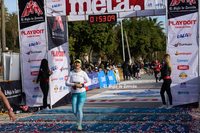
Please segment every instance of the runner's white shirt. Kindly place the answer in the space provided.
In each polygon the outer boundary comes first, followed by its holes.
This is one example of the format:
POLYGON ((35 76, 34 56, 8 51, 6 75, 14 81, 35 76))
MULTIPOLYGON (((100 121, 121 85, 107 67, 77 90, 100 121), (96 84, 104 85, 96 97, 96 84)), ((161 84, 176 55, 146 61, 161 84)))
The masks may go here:
POLYGON ((75 72, 73 69, 68 76, 66 82, 65 81, 66 86, 70 86, 71 88, 71 92, 74 93, 80 93, 86 91, 85 87, 88 86, 92 85, 91 84, 91 81, 86 72, 81 70, 79 72, 75 72), (80 88, 73 89, 74 83, 80 84, 84 84, 84 87, 80 88), (86 83, 83 82, 85 81, 86 83))

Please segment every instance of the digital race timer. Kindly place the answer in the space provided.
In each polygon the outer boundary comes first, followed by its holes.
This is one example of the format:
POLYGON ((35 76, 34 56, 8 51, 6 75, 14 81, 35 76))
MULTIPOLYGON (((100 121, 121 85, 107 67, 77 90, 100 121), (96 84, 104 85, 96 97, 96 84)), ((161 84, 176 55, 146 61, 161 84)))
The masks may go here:
POLYGON ((90 24, 105 23, 112 23, 117 22, 117 15, 115 14, 104 14, 102 15, 89 15, 89 22, 90 24))

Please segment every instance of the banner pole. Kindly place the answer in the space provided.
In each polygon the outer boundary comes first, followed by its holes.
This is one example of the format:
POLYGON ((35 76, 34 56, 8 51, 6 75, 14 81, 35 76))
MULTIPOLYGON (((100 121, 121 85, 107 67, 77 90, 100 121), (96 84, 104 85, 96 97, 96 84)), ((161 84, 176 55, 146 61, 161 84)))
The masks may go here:
POLYGON ((122 44, 123 56, 123 60, 125 63, 125 55, 124 48, 124 44, 123 31, 122 18, 121 20, 121 28, 122 40, 122 44))
POLYGON ((20 26, 19 13, 19 4, 18 0, 17 1, 17 7, 18 21, 18 27, 19 37, 19 41, 20 53, 20 57, 21 71, 21 76, 22 88, 22 92, 24 92, 24 86, 23 81, 24 83, 23 78, 23 70, 22 59, 21 50, 22 52, 21 45, 21 41, 20 30, 20 26))
MULTIPOLYGON (((47 22, 47 4, 46 0, 44 0, 44 4, 45 18, 45 27, 46 31, 45 29, 46 33, 46 51, 47 55, 48 65, 49 67, 49 57, 48 50, 49 52, 48 47, 48 35, 47 22)), ((50 82, 49 83, 49 90, 50 104, 50 109, 52 109, 52 101, 51 88, 51 82, 50 82)), ((50 81, 50 76, 51 77, 50 75, 49 80, 50 81)))

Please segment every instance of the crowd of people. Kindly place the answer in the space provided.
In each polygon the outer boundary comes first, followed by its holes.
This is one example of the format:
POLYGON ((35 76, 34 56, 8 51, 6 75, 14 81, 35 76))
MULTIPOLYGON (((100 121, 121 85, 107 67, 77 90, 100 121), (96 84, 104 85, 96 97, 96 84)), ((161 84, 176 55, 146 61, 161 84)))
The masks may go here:
MULTIPOLYGON (((117 68, 121 68, 123 71, 123 79, 126 80, 140 79, 141 78, 141 74, 143 68, 144 69, 144 73, 147 74, 151 75, 155 74, 155 78, 157 83, 158 81, 158 74, 160 73, 164 62, 163 61, 159 62, 157 61, 159 60, 155 60, 151 62, 147 62, 146 60, 137 60, 133 63, 131 63, 128 61, 126 61, 122 63, 121 62, 115 63, 114 61, 108 60, 107 61, 103 61, 99 64, 98 65, 95 61, 94 63, 92 62, 88 63, 87 60, 82 66, 82 70, 83 70, 87 73, 91 73, 95 72, 104 71, 106 75, 107 71, 114 70, 117 68)), ((73 62, 70 66, 71 66, 71 70, 75 69, 74 68, 73 62)))

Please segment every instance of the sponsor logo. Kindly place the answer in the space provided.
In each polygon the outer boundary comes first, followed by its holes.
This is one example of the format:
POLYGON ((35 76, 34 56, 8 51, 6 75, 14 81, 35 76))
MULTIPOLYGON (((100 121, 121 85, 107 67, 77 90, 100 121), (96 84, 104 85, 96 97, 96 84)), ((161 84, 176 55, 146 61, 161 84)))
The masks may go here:
POLYGON ((65 82, 66 81, 68 76, 67 74, 64 78, 65 82))
POLYGON ((97 0, 99 1, 93 0, 83 0, 79 1, 75 0, 68 0, 70 1, 66 1, 66 5, 70 5, 69 9, 71 9, 72 10, 67 10, 67 15, 80 15, 89 14, 93 14, 102 13, 100 14, 108 13, 112 13, 118 11, 118 12, 122 11, 125 12, 130 11, 143 10, 144 8, 144 1, 142 0, 139 2, 129 2, 129 0, 123 0, 125 1, 117 0, 97 0), (78 5, 80 6, 75 6, 78 5))
POLYGON ((177 35, 177 38, 184 38, 191 37, 192 34, 190 33, 184 33, 186 34, 181 34, 177 35))
POLYGON ((63 61, 63 59, 59 58, 61 59, 55 59, 55 61, 63 61))
POLYGON ((66 57, 65 52, 66 51, 51 51, 51 56, 56 57, 66 57))
POLYGON ((32 71, 31 74, 33 76, 37 76, 39 73, 39 71, 32 71))
POLYGON ((27 3, 21 16, 21 23, 28 23, 33 22, 44 21, 44 16, 42 11, 38 5, 37 2, 31 1, 27 3), (36 13, 37 15, 37 16, 35 15, 36 13))
POLYGON ((186 79, 187 78, 187 74, 183 72, 178 76, 182 79, 186 79))
POLYGON ((54 91, 57 92, 58 90, 57 84, 54 88, 54 91))
POLYGON ((66 68, 62 67, 60 70, 61 72, 65 70, 68 70, 68 68, 66 68))
POLYGON ((176 69, 181 70, 189 70, 189 66, 187 65, 180 65, 176 67, 178 68, 176 69))
POLYGON ((34 92, 39 92, 39 87, 34 87, 34 92))
POLYGON ((101 77, 101 82, 106 82, 106 77, 101 77))
POLYGON ((158 7, 159 6, 164 6, 164 4, 163 3, 159 3, 155 5, 158 7))
POLYGON ((57 64, 56 66, 51 67, 51 71, 54 71, 58 69, 58 68, 57 64))
POLYGON ((44 33, 44 29, 39 29, 41 30, 33 30, 25 31, 21 31, 21 35, 29 35, 40 34, 44 33))
POLYGON ((191 43, 177 43, 173 46, 177 47, 180 46, 191 46, 193 44, 191 43))
POLYGON ((35 54, 42 53, 42 51, 31 51, 31 50, 25 54, 28 54, 26 55, 35 54))
POLYGON ((64 80, 64 78, 63 77, 59 77, 59 80, 64 80))
POLYGON ((61 2, 60 4, 56 4, 52 5, 52 9, 53 8, 61 7, 62 6, 61 2))
POLYGON ((98 78, 94 78, 91 80, 92 84, 98 84, 99 82, 98 78))
POLYGON ((60 86, 59 90, 61 93, 62 89, 62 86, 60 86))
POLYGON ((188 59, 178 59, 177 62, 188 62, 190 60, 188 59))
POLYGON ((29 63, 39 61, 43 60, 41 59, 37 59, 31 60, 29 59, 28 61, 29 63))
POLYGON ((29 42, 29 47, 40 45, 41 43, 39 40, 38 42, 30 43, 29 42))
POLYGON ((30 66, 30 69, 39 68, 41 66, 30 66))
POLYGON ((187 88, 186 82, 183 82, 180 84, 180 88, 187 88))
POLYGON ((196 20, 184 20, 182 21, 169 21, 169 25, 172 25, 176 27, 174 28, 191 28, 191 25, 195 25, 196 24, 196 20))
POLYGON ((190 53, 184 53, 186 52, 180 53, 179 54, 177 50, 175 54, 176 56, 181 55, 191 55, 191 51, 190 53))
POLYGON ((189 91, 178 91, 178 94, 181 95, 189 95, 189 91))
MULTIPOLYGON (((185 3, 185 0, 172 0, 172 3, 171 1, 170 6, 180 5, 179 4, 181 3, 179 2, 185 3)), ((195 4, 196 4, 196 1, 194 0, 187 0, 186 2, 190 4, 190 5, 195 4)))
POLYGON ((29 16, 30 12, 32 14, 35 12, 38 16, 43 14, 42 10, 41 10, 36 2, 31 1, 27 3, 21 17, 29 16))
POLYGON ((63 90, 67 90, 67 87, 65 86, 64 85, 63 90))
POLYGON ((42 95, 32 95, 32 98, 42 98, 42 95))
POLYGON ((35 78, 31 81, 35 84, 37 84, 37 78, 35 78))
POLYGON ((51 76, 51 80, 52 82, 58 80, 58 78, 52 78, 51 76))
POLYGON ((44 29, 41 29, 37 30, 33 30, 25 31, 21 31, 21 35, 25 35, 27 38, 36 37, 40 37, 40 35, 44 33, 44 29))
POLYGON ((62 29, 60 30, 64 31, 64 26, 63 25, 61 16, 55 16, 54 24, 53 25, 53 29, 52 30, 54 31, 58 29, 62 29))
POLYGON ((147 5, 148 7, 152 7, 152 3, 148 3, 147 5))

